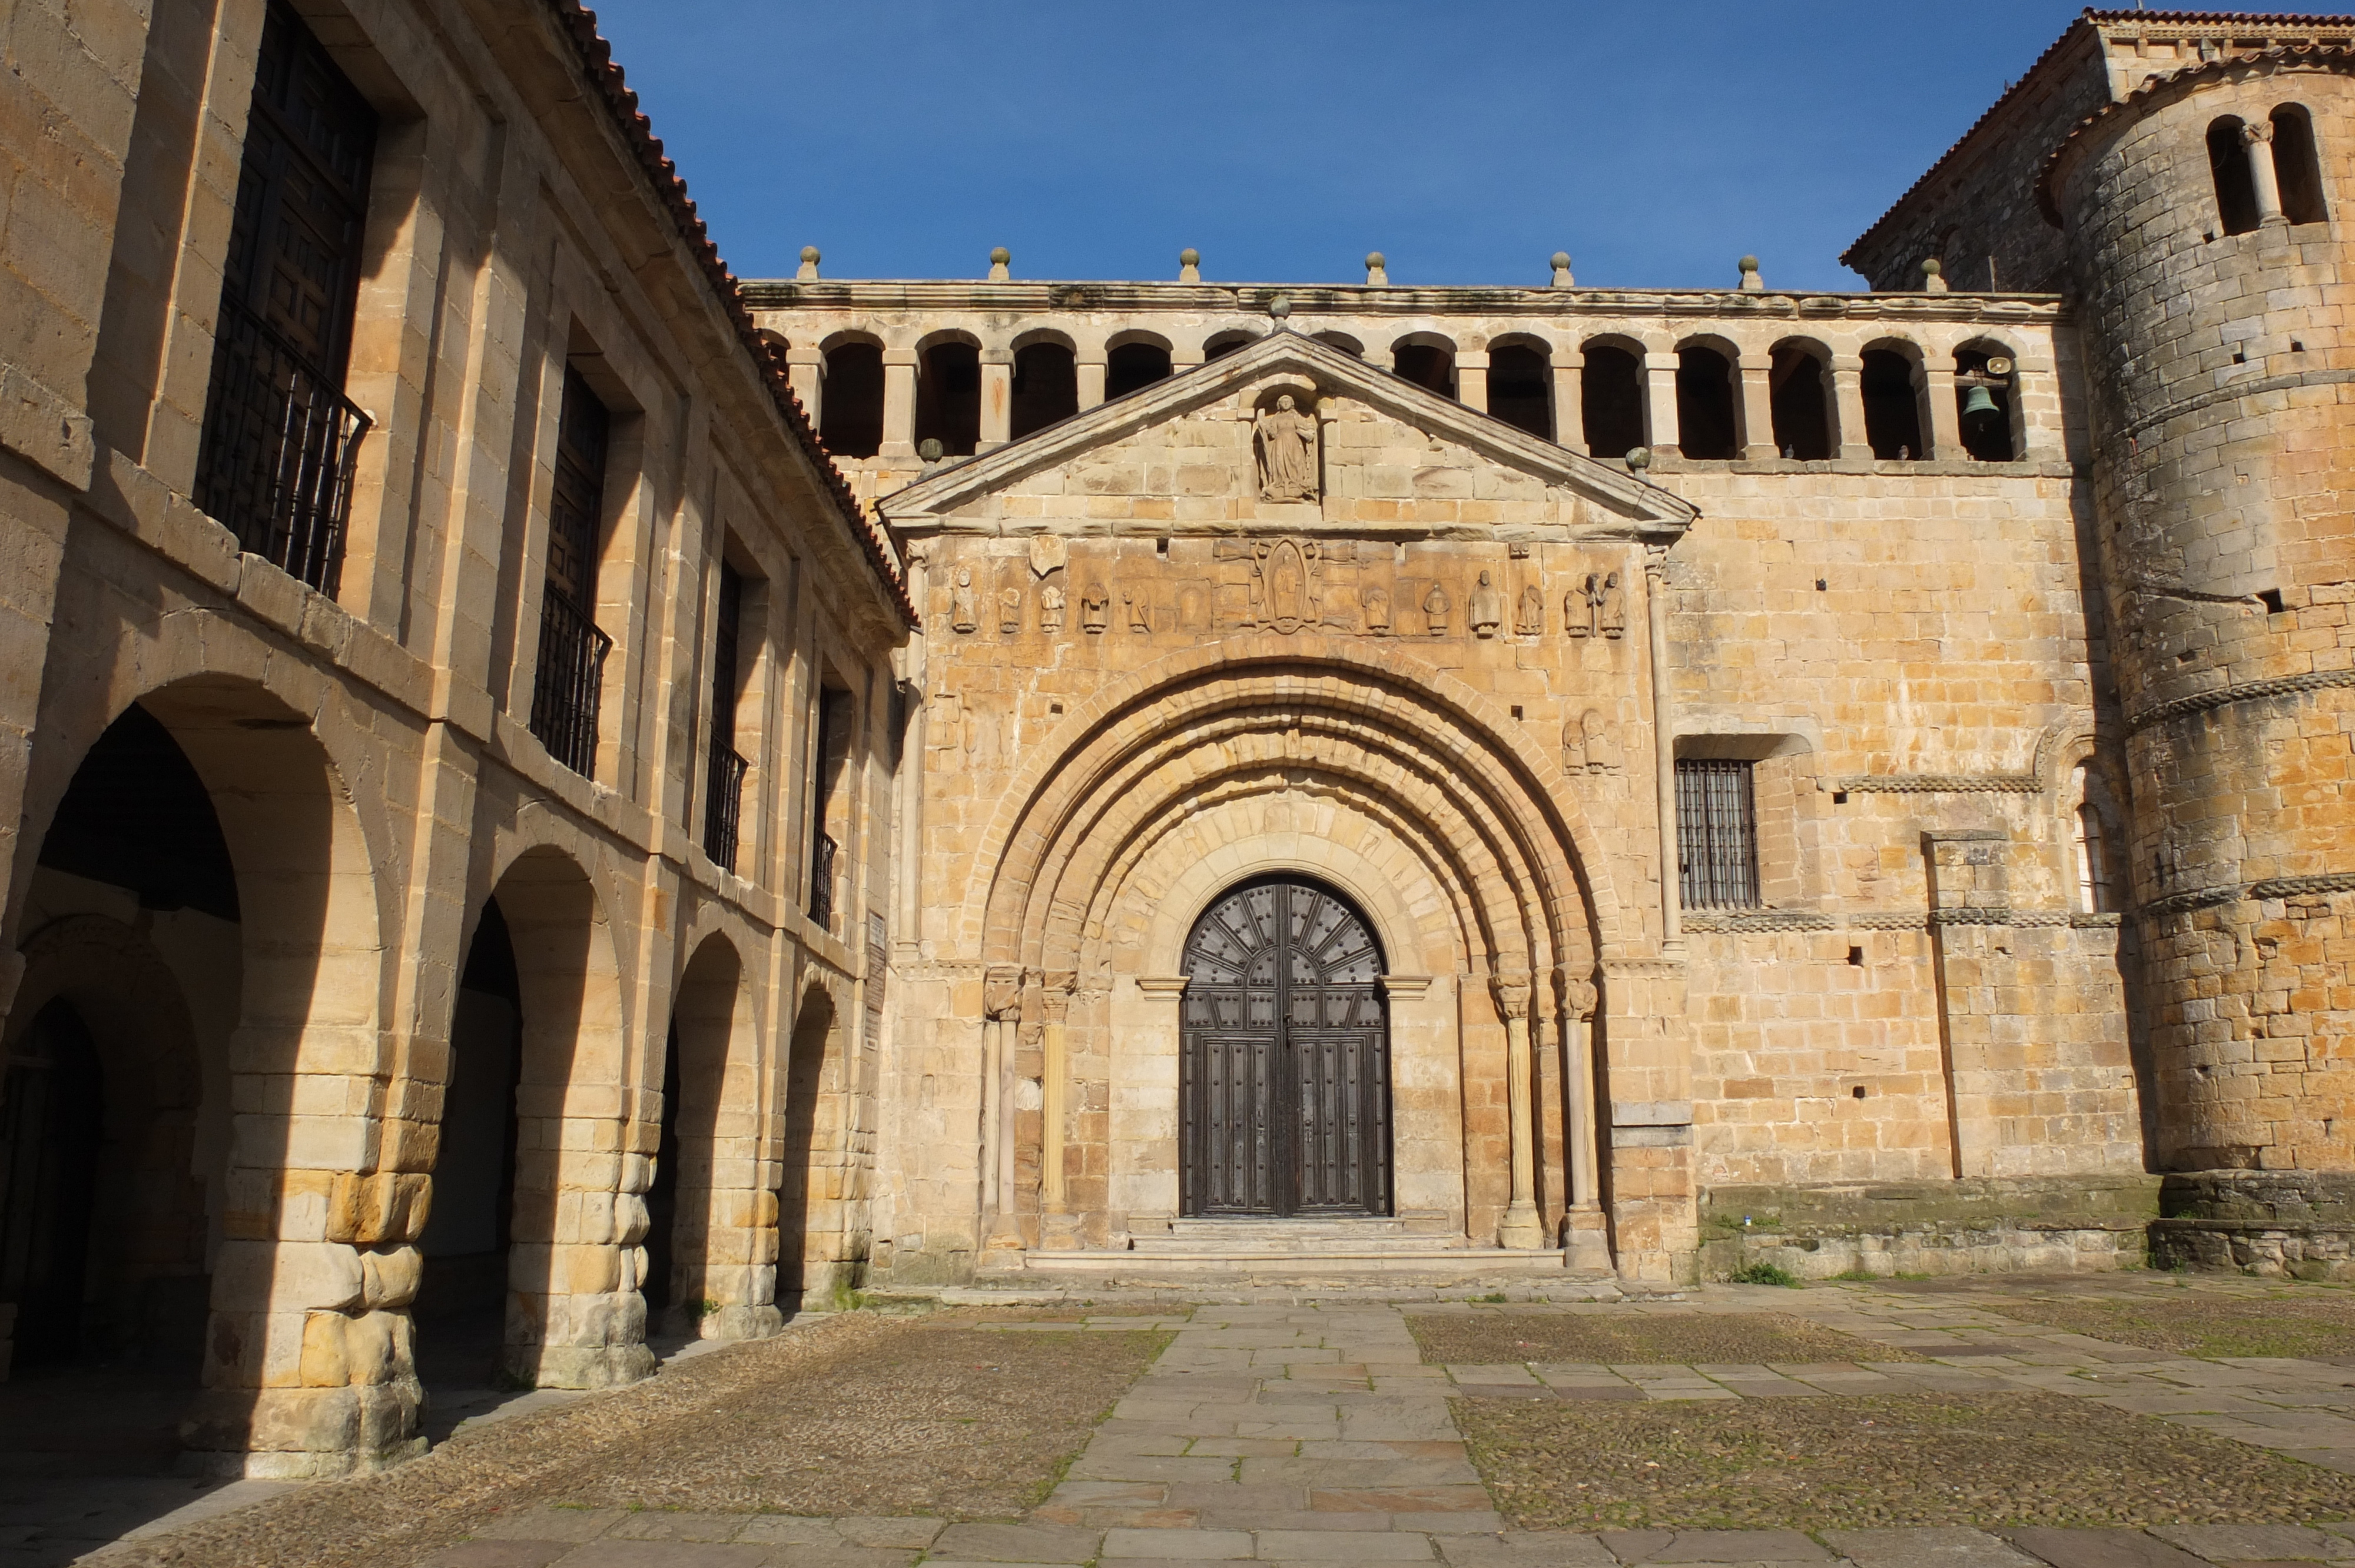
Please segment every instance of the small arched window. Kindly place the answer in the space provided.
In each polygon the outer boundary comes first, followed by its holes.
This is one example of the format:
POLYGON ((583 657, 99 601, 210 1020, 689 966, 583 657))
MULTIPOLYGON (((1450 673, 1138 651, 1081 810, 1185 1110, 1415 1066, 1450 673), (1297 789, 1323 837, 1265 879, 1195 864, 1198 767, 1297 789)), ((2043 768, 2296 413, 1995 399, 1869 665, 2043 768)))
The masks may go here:
POLYGON ((1866 438, 1875 459, 1881 461, 1921 461, 1927 456, 1922 436, 1920 391, 1913 364, 1904 353, 1891 348, 1872 348, 1863 353, 1860 386, 1866 425, 1866 438))
POLYGON ((1597 458, 1618 459, 1645 443, 1644 376, 1636 356, 1625 349, 1603 344, 1589 344, 1583 350, 1581 397, 1583 438, 1589 453, 1597 458))
POLYGON ((839 458, 864 458, 877 455, 882 440, 884 378, 880 347, 865 342, 849 342, 827 351, 822 409, 821 440, 830 454, 839 458))
POLYGON ((1117 398, 1168 377, 1172 373, 1172 355, 1167 347, 1156 343, 1138 341, 1114 347, 1107 355, 1106 398, 1117 398))
POLYGON ((1451 345, 1433 342, 1410 342, 1395 345, 1393 369, 1399 376, 1450 398, 1456 397, 1455 355, 1451 345))
POLYGON ((2260 217, 2254 178, 2243 137, 2243 122, 2238 116, 2226 116, 2212 122, 2207 133, 2207 143, 2222 231, 2229 236, 2248 232, 2259 228, 2260 217))
POLYGON ((920 448, 926 440, 939 440, 945 456, 972 456, 979 441, 981 375, 979 348, 961 341, 944 341, 929 345, 921 355, 913 433, 920 448))
POLYGON ((2078 802, 2073 818, 2073 867, 2077 886, 2077 909, 2083 914, 2107 914, 2118 911, 2114 889, 2111 850, 2105 820, 2096 799, 2100 791, 2089 769, 2081 766, 2075 772, 2073 796, 2078 802))
POLYGON ((2272 112, 2273 147, 2280 200, 2285 217, 2290 224, 2327 223, 2328 216, 2317 142, 2310 114, 2303 105, 2290 104, 2278 107, 2272 112))
POLYGON ((1219 359, 1241 350, 1252 341, 1252 334, 1241 331, 1231 331, 1214 335, 1205 344, 1204 357, 1206 363, 1219 359))
POLYGON ((1487 387, 1489 412, 1493 417, 1541 439, 1553 440, 1550 366, 1546 356, 1537 348, 1522 344, 1510 344, 1492 349, 1487 387))
POLYGON ((1738 455, 1733 368, 1726 355, 1712 348, 1697 344, 1679 350, 1676 379, 1679 452, 1685 458, 1707 460, 1731 459, 1738 455))
POLYGON ((1808 347, 1794 344, 1777 346, 1773 353, 1770 370, 1771 408, 1774 450, 1779 456, 1803 461, 1828 461, 1833 455, 1829 406, 1830 379, 1821 358, 1808 347))
POLYGON ((1044 341, 1028 344, 1016 351, 1010 387, 1009 438, 1016 440, 1077 413, 1078 404, 1075 356, 1071 348, 1059 342, 1044 341))

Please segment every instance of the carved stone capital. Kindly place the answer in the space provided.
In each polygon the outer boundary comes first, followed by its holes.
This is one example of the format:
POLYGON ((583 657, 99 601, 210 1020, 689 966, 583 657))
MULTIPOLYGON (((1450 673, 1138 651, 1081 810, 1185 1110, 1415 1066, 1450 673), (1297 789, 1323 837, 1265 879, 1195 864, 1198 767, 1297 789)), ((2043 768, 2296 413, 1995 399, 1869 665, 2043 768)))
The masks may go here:
POLYGON ((984 1005, 986 1014, 992 1019, 1003 1019, 1016 1012, 1019 1006, 1024 975, 1020 967, 1013 965, 992 965, 986 970, 984 1005))
POLYGON ((1491 980, 1492 990, 1500 1009, 1508 1019, 1524 1020, 1528 1017, 1533 987, 1529 977, 1525 974, 1500 974, 1491 980))
POLYGON ((1593 1014, 1599 1000, 1599 990, 1590 979, 1572 978, 1566 980, 1564 988, 1565 1005, 1572 1015, 1582 1021, 1590 1020, 1593 1014))

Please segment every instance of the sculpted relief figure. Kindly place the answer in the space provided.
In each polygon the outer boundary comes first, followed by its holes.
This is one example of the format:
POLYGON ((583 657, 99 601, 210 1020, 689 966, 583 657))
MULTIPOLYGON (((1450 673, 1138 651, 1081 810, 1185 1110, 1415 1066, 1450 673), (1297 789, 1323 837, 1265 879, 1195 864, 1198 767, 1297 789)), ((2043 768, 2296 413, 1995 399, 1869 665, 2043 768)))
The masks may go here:
POLYGON ((1609 639, 1619 639, 1624 635, 1626 622, 1625 595, 1620 573, 1611 572, 1604 579, 1596 601, 1597 623, 1601 635, 1609 639))
POLYGON ((1023 595, 1019 588, 1010 586, 1001 588, 998 596, 1000 604, 999 622, 1001 633, 1007 635, 1018 635, 1021 629, 1023 595))
POLYGON ((1582 584, 1569 590, 1564 599, 1564 619, 1566 633, 1572 637, 1585 638, 1594 633, 1594 596, 1598 584, 1597 577, 1590 573, 1582 584))
POLYGON ((1361 592, 1360 600, 1364 611, 1366 630, 1371 635, 1389 636, 1391 630, 1391 606, 1388 591, 1379 584, 1367 586, 1361 592))
POLYGON ((1589 709, 1581 719, 1584 767, 1589 773, 1616 775, 1621 769, 1621 750, 1618 740, 1600 711, 1589 709))
POLYGON ((1065 591, 1060 583, 1050 583, 1040 589, 1040 627, 1042 631, 1050 634, 1059 634, 1063 629, 1066 602, 1065 591))
POLYGON ((1103 584, 1091 582, 1082 589, 1082 629, 1089 634, 1101 634, 1106 630, 1108 622, 1109 596, 1103 584))
POLYGON ((1317 494, 1317 426, 1314 416, 1298 410, 1291 395, 1280 396, 1274 409, 1260 411, 1253 423, 1257 446, 1262 500, 1282 503, 1314 501, 1317 494))
POLYGON ((1423 599, 1423 605, 1430 636, 1445 636, 1451 602, 1442 585, 1434 581, 1423 599))
POLYGON ((952 626, 959 633, 968 633, 976 630, 978 626, 977 602, 973 584, 973 574, 970 567, 961 567, 957 571, 953 597, 952 626))
POLYGON ((1124 589, 1122 597, 1132 632, 1148 633, 1151 630, 1148 600, 1140 598, 1134 589, 1124 589))
POLYGON ((1515 629, 1518 635, 1530 637, 1541 635, 1543 629, 1543 603, 1541 590, 1533 580, 1525 585, 1520 595, 1518 617, 1515 629))
POLYGON ((1474 636, 1483 639, 1494 638, 1501 625, 1503 609, 1502 597, 1494 586, 1491 574, 1485 570, 1479 573, 1476 586, 1470 599, 1469 619, 1474 636))

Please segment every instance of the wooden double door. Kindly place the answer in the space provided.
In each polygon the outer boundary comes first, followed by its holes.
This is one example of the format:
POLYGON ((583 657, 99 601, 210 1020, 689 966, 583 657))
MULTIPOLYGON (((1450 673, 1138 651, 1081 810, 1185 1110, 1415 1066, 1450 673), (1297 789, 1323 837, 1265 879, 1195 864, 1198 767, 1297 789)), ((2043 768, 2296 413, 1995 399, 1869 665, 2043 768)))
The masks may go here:
POLYGON ((1181 1206, 1188 1216, 1381 1215, 1391 1212, 1389 1042, 1379 948, 1364 917, 1333 890, 1302 878, 1272 878, 1248 884, 1221 897, 1197 923, 1185 948, 1180 1084, 1181 1206))

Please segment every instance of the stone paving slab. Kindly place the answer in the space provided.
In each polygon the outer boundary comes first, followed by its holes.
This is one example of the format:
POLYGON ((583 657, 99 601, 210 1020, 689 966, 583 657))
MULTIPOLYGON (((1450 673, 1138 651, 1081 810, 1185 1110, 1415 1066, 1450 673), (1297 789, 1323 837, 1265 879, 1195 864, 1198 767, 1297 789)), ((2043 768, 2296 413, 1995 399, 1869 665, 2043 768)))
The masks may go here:
POLYGON ((1821 1531, 1818 1537, 1833 1552, 1859 1568, 2038 1568, 2038 1562, 1990 1533, 1966 1528, 1921 1529, 1821 1531))

